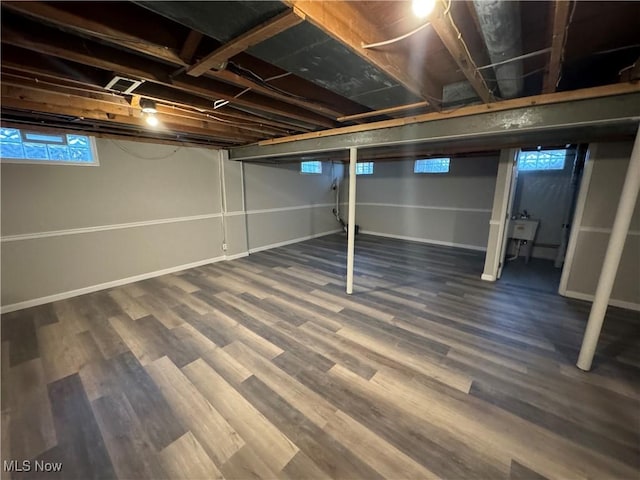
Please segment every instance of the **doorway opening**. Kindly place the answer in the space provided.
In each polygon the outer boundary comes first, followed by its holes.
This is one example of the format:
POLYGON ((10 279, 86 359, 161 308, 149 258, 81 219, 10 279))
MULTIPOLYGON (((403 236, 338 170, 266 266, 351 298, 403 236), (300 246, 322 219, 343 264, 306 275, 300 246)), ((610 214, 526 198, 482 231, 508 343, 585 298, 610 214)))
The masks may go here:
POLYGON ((578 190, 586 156, 587 145, 564 145, 562 146, 538 146, 531 148, 522 148, 518 153, 512 183, 513 193, 508 207, 509 219, 507 223, 506 244, 503 250, 501 282, 525 287, 535 290, 554 293, 558 290, 573 218, 578 190))

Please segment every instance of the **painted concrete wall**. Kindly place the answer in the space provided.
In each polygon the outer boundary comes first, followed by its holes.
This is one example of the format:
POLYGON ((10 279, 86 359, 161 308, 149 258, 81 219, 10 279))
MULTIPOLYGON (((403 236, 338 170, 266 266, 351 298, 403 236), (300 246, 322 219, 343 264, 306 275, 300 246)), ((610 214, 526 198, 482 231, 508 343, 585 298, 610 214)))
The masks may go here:
POLYGON ((42 165, 2 163, 2 306, 9 305, 181 266, 221 257, 223 238, 219 154, 214 150, 96 139, 100 166, 42 165))
MULTIPOLYGON (((595 292, 628 165, 633 143, 627 143, 603 143, 590 145, 589 156, 581 190, 584 189, 583 204, 578 206, 577 213, 567 256, 567 262, 561 283, 561 293, 577 298, 592 299, 595 292)), ((633 308, 640 310, 640 199, 636 206, 611 297, 611 304, 633 308)))
POLYGON ((498 157, 476 157, 472 158, 451 158, 449 174, 413 174, 414 160, 375 162, 373 175, 359 175, 357 179, 357 222, 363 232, 430 243, 482 250, 486 249, 498 163, 498 157))
POLYGON ((338 230, 339 226, 332 213, 335 200, 335 192, 331 190, 332 181, 343 176, 343 165, 323 161, 321 174, 300 174, 300 163, 283 164, 268 164, 246 163, 244 167, 244 182, 245 186, 249 251, 256 251, 276 245, 298 241, 338 230))

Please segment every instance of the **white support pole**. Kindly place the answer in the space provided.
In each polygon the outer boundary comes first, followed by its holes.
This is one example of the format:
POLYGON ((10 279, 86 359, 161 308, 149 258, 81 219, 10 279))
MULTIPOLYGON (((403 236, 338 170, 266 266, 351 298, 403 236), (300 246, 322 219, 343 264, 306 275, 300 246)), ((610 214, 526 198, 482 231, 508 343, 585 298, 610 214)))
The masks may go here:
POLYGON ((590 370, 617 272, 640 188, 640 127, 636 136, 618 206, 595 295, 583 340, 577 364, 578 368, 586 371, 590 370))
POLYGON ((351 295, 353 292, 353 280, 355 240, 355 214, 356 192, 356 174, 357 148, 351 147, 349 150, 350 154, 349 173, 349 193, 348 216, 348 224, 347 229, 348 237, 347 260, 347 270, 346 293, 351 295))

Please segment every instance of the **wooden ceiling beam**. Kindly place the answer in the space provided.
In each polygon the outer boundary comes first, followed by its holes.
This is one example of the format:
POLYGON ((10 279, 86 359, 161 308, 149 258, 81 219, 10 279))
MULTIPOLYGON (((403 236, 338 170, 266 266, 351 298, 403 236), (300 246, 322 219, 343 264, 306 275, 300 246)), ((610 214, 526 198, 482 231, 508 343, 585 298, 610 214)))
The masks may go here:
POLYGON ((228 148, 238 144, 233 142, 217 139, 213 142, 193 135, 190 136, 167 134, 160 136, 159 132, 152 132, 140 128, 138 129, 124 128, 114 124, 103 125, 96 122, 79 122, 48 126, 42 126, 40 121, 36 120, 32 122, 26 119, 13 119, 1 118, 0 123, 1 127, 24 129, 32 126, 42 133, 67 133, 76 134, 81 133, 100 138, 119 140, 126 140, 145 143, 162 144, 186 147, 213 148, 228 148))
POLYGON ((117 42, 121 46, 141 53, 173 63, 185 65, 177 52, 163 45, 159 45, 137 35, 126 31, 120 24, 116 27, 110 25, 101 20, 96 20, 64 10, 52 4, 36 1, 15 1, 13 2, 2 2, 2 7, 10 10, 47 23, 63 27, 111 43, 117 42))
MULTIPOLYGON (((3 2, 3 6, 17 13, 93 38, 97 38, 107 43, 119 45, 136 52, 176 65, 176 68, 186 67, 190 65, 197 48, 204 36, 199 32, 191 30, 178 53, 162 45, 155 44, 148 39, 127 30, 123 24, 111 25, 101 20, 90 19, 62 9, 53 4, 28 1, 30 2, 3 2)), ((251 88, 255 92, 313 111, 330 118, 335 118, 344 114, 337 109, 309 100, 300 99, 293 95, 288 95, 269 88, 255 81, 226 70, 215 71, 208 69, 204 73, 210 77, 247 88, 251 88)), ((325 90, 310 83, 302 88, 307 91, 311 85, 315 89, 325 90)), ((237 43, 236 49, 239 54, 242 50, 237 43)), ((290 14, 302 22, 300 16, 290 14)), ((224 50, 228 53, 232 50, 224 50)))
POLYGON ((375 43, 386 39, 380 38, 380 28, 365 18, 350 2, 342 0, 332 1, 290 0, 285 2, 302 12, 309 21, 332 37, 344 44, 361 57, 383 71, 410 91, 429 102, 433 108, 440 110, 442 91, 442 86, 434 83, 422 69, 422 78, 415 78, 409 73, 416 68, 411 68, 408 56, 398 52, 391 53, 375 49, 364 49, 363 45, 375 43))
POLYGON ((190 64, 192 61, 195 53, 203 37, 203 34, 195 30, 191 30, 188 35, 180 51, 179 56, 181 60, 187 64, 190 64))
POLYGON ((341 117, 337 119, 340 122, 350 121, 379 116, 399 113, 401 112, 405 112, 408 110, 414 110, 427 107, 429 105, 426 101, 410 104, 393 107, 362 113, 346 116, 341 117))
POLYGON ((224 63, 230 58, 265 40, 274 36, 298 24, 304 20, 304 14, 295 9, 286 11, 275 17, 239 36, 218 48, 188 68, 187 73, 192 76, 197 77, 211 69, 221 70, 224 69, 224 63))
POLYGON ((81 44, 70 35, 59 33, 48 35, 43 28, 27 33, 22 29, 6 25, 2 31, 2 42, 15 46, 133 77, 156 82, 168 86, 190 91, 214 100, 223 99, 238 105, 288 118, 292 118, 313 125, 331 128, 336 124, 325 117, 300 107, 265 97, 253 92, 242 94, 242 90, 229 84, 205 78, 194 78, 183 74, 172 77, 174 71, 171 67, 97 43, 81 44))
MULTIPOLYGON (((46 61, 46 57, 7 45, 3 45, 3 74, 8 71, 18 72, 38 81, 50 80, 57 84, 68 82, 78 87, 103 88, 105 82, 104 75, 97 75, 95 70, 90 67, 60 60, 57 61, 55 67, 46 61)), ((222 110, 214 110, 210 101, 202 97, 150 82, 145 82, 136 89, 137 93, 154 100, 194 108, 211 113, 227 122, 247 124, 264 130, 266 134, 272 133, 276 136, 293 133, 295 131, 309 131, 310 129, 292 125, 241 112, 231 108, 226 108, 222 110)))
MULTIPOLYGON (((1 91, 3 108, 68 115, 127 125, 134 125, 148 129, 144 117, 134 109, 127 105, 71 95, 38 91, 2 84, 1 91)), ((158 115, 161 122, 161 129, 178 133, 189 133, 223 139, 231 139, 241 142, 252 142, 265 135, 252 134, 235 127, 222 127, 215 123, 211 122, 172 117, 168 111, 163 115, 158 115)))
POLYGON ((543 81, 543 93, 552 93, 556 91, 557 84, 559 80, 562 66, 563 49, 566 42, 567 26, 569 18, 569 13, 571 5, 571 1, 560 1, 556 0, 553 4, 553 9, 551 35, 551 51, 548 70, 545 73, 543 81))
MULTIPOLYGON (((84 107, 89 108, 93 107, 91 101, 101 105, 106 104, 115 110, 119 110, 118 114, 138 116, 140 112, 139 108, 133 108, 125 98, 115 94, 97 90, 80 90, 69 85, 54 85, 50 83, 36 80, 30 80, 3 72, 1 84, 41 92, 41 95, 54 94, 74 98, 76 103, 87 102, 84 107)), ((271 136, 283 134, 283 130, 278 130, 263 126, 257 123, 226 122, 218 117, 205 112, 194 111, 191 106, 169 105, 158 102, 157 106, 158 112, 162 116, 193 120, 200 122, 206 122, 212 130, 228 131, 233 132, 228 127, 242 131, 249 135, 263 138, 267 136, 271 136)))
POLYGON ((447 6, 443 0, 439 0, 433 13, 431 19, 431 24, 438 35, 458 66, 478 95, 484 103, 490 103, 496 100, 491 90, 486 83, 484 78, 478 69, 463 39, 461 34, 451 16, 450 5, 447 6))

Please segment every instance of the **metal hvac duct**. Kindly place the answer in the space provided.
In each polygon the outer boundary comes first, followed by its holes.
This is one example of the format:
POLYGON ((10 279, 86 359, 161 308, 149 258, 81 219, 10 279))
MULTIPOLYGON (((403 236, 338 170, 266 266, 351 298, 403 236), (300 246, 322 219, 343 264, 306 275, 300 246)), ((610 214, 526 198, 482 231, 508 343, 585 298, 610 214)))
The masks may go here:
MULTIPOLYGON (((522 55, 521 22, 519 2, 510 0, 474 0, 473 2, 478 18, 480 26, 492 64, 507 60, 522 55)), ((522 59, 493 67, 494 68, 501 98, 513 98, 523 95, 523 64, 522 59)))

